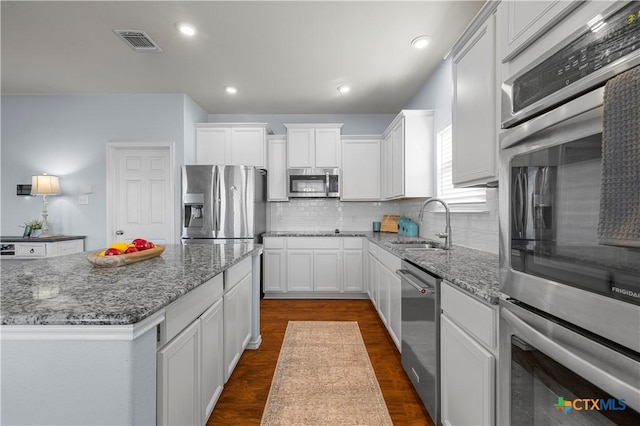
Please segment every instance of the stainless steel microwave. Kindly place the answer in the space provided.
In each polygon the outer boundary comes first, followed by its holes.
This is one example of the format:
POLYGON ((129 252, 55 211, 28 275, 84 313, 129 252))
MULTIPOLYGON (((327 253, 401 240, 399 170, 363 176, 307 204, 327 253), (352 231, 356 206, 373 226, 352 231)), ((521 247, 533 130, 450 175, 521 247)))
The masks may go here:
POLYGON ((288 170, 288 198, 338 198, 340 195, 340 184, 339 169, 335 168, 331 169, 293 168, 288 170))

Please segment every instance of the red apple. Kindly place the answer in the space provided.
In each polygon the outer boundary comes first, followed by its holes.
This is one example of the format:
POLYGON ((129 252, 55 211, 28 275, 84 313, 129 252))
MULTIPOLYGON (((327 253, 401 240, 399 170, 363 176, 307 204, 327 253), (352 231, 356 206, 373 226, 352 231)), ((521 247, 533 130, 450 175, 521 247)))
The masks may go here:
POLYGON ((117 249, 113 248, 109 248, 105 250, 105 256, 110 256, 119 255, 123 254, 123 252, 117 249))
POLYGON ((126 249, 124 253, 127 254, 136 252, 140 251, 134 246, 131 246, 126 249))
POLYGON ((137 238, 138 239, 134 239, 132 242, 138 251, 146 250, 148 248, 148 241, 143 239, 137 238))
POLYGON ((148 243, 147 241, 147 249, 151 249, 155 247, 154 243, 149 241, 148 243))

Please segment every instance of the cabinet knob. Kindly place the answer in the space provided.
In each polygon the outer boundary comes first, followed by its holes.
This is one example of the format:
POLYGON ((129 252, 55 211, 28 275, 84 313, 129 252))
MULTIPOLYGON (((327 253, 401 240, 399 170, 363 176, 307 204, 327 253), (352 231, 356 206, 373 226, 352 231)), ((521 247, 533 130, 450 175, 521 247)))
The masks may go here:
POLYGON ((32 248, 28 251, 33 254, 35 252, 34 248, 32 248))

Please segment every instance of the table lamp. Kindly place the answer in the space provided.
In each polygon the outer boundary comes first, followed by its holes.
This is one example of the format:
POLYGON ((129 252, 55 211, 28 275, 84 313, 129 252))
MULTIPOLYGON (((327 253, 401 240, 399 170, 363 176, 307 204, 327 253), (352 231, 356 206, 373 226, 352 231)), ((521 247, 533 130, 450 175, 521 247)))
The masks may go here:
POLYGON ((56 195, 60 194, 60 188, 58 176, 51 176, 44 173, 42 175, 32 176, 32 180, 31 195, 43 195, 43 212, 42 210, 43 221, 41 237, 50 237, 51 235, 47 218, 47 195, 56 195))

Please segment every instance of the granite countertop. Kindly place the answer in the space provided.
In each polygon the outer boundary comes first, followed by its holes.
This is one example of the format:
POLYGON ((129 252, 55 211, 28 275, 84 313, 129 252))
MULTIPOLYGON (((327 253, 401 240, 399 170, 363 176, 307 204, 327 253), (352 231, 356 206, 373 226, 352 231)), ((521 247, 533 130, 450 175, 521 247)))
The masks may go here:
POLYGON ((87 236, 76 236, 56 235, 46 237, 33 237, 11 236, 0 236, 0 242, 5 243, 14 243, 19 242, 32 243, 53 242, 66 241, 80 239, 85 239, 87 236))
POLYGON ((99 267, 87 262, 87 252, 46 259, 14 260, 1 260, 0 265, 2 292, 0 323, 6 325, 126 325, 139 322, 159 311, 194 288, 200 285, 244 258, 259 253, 263 246, 250 243, 226 243, 228 244, 167 245, 165 251, 157 257, 125 266, 109 268, 99 267))
POLYGON ((485 302, 494 305, 498 305, 499 297, 499 262, 498 255, 454 245, 452 250, 413 250, 404 248, 399 244, 393 244, 394 241, 403 241, 407 242, 416 241, 427 241, 442 244, 438 241, 434 241, 419 237, 411 237, 385 232, 340 232, 339 234, 323 232, 302 232, 274 232, 266 233, 264 237, 276 237, 353 236, 365 237, 370 241, 403 259, 410 261, 424 269, 440 277, 485 302))

